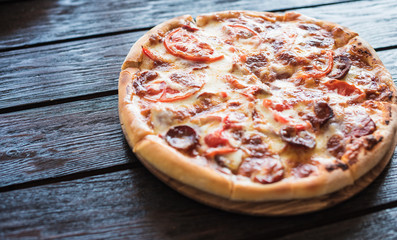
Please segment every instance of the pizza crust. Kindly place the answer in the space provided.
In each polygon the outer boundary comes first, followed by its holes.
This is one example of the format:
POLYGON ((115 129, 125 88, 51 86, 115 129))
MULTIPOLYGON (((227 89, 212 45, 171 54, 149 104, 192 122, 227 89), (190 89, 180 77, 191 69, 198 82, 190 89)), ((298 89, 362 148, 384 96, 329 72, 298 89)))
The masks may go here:
POLYGON ((355 180, 359 179, 362 176, 369 171, 378 164, 381 159, 391 151, 393 152, 395 147, 397 143, 397 133, 396 135, 397 127, 397 106, 392 104, 391 115, 391 120, 389 124, 386 128, 380 130, 377 134, 378 138, 382 137, 382 141, 376 145, 369 151, 365 151, 363 148, 357 157, 358 161, 354 163, 350 164, 349 168, 354 179, 355 180))
POLYGON ((233 187, 233 183, 231 176, 223 174, 212 169, 207 166, 195 163, 194 159, 187 157, 171 147, 158 137, 153 135, 148 135, 134 147, 133 152, 140 158, 142 158, 158 170, 163 173, 176 180, 199 189, 222 197, 229 198, 233 187))
POLYGON ((127 68, 120 73, 119 82, 118 92, 119 96, 119 102, 118 106, 119 112, 119 117, 121 125, 127 140, 131 147, 133 146, 144 137, 149 134, 153 134, 153 132, 147 125, 144 120, 139 117, 141 115, 138 109, 134 108, 132 104, 131 94, 132 88, 132 76, 140 69, 134 68, 127 68))
POLYGON ((184 15, 179 17, 174 18, 162 23, 153 28, 140 38, 133 46, 126 57, 122 66, 122 70, 129 68, 137 68, 142 60, 142 47, 146 47, 146 46, 150 45, 150 37, 157 35, 164 36, 167 32, 175 28, 179 27, 183 25, 187 25, 191 22, 195 22, 191 15, 184 15))
MULTIPOLYGON (((165 22, 155 27, 138 40, 130 50, 123 64, 119 80, 119 112, 121 125, 128 142, 137 156, 164 174, 182 183, 221 197, 235 201, 263 201, 311 198, 331 193, 350 185, 378 164, 388 151, 393 151, 396 144, 397 114, 396 106, 392 105, 391 122, 380 134, 385 138, 370 151, 362 151, 359 156, 359 160, 356 164, 352 164, 348 170, 344 171, 339 169, 329 172, 324 169, 320 169, 319 175, 311 176, 294 181, 290 179, 270 184, 261 184, 252 182, 247 178, 243 180, 238 176, 224 174, 206 166, 197 164, 194 158, 186 156, 170 146, 150 129, 145 120, 141 118, 138 109, 133 107, 131 94, 132 88, 133 76, 138 70, 143 57, 142 46, 149 46, 151 37, 155 35, 164 36, 168 31, 194 21, 191 16, 185 15, 165 22)), ((197 16, 196 21, 198 26, 205 26, 209 21, 224 18, 235 17, 242 14, 280 21, 294 21, 298 19, 313 23, 326 28, 339 28, 343 31, 336 31, 337 45, 350 41, 349 45, 359 45, 370 52, 368 61, 374 66, 378 67, 380 72, 384 73, 382 81, 387 83, 393 91, 394 103, 396 102, 396 90, 391 77, 382 64, 379 58, 371 46, 360 38, 353 32, 336 24, 314 19, 292 12, 284 14, 266 13, 247 11, 227 11, 197 16)))

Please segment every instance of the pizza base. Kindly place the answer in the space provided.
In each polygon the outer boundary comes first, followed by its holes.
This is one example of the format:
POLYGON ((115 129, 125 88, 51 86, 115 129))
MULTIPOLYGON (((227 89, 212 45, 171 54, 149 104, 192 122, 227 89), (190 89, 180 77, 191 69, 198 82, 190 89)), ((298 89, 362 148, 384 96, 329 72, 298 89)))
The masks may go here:
POLYGON ((199 202, 217 208, 236 213, 263 216, 289 216, 312 212, 329 208, 346 200, 357 194, 373 182, 387 166, 393 154, 393 151, 389 151, 376 166, 363 176, 350 185, 335 192, 317 197, 307 199, 264 201, 260 202, 244 201, 235 201, 220 197, 200 190, 182 183, 173 179, 159 171, 143 159, 139 159, 145 167, 154 175, 159 179, 178 192, 199 202))
MULTIPOLYGON (((119 81, 119 112, 122 128, 129 144, 137 156, 164 174, 182 183, 223 198, 235 201, 263 201, 313 198, 331 193, 353 184, 358 179, 375 167, 388 151, 393 151, 396 144, 397 111, 396 106, 392 105, 391 117, 392 121, 381 133, 383 141, 375 146, 371 151, 362 151, 359 155, 358 162, 345 171, 338 169, 331 172, 321 171, 319 175, 302 178, 297 181, 282 181, 265 185, 246 180, 240 180, 237 176, 222 174, 204 165, 198 165, 190 158, 184 155, 168 145, 165 141, 154 135, 153 131, 146 125, 146 120, 141 118, 139 111, 132 106, 129 91, 132 91, 132 77, 138 70, 139 64, 142 59, 142 46, 150 46, 150 37, 154 34, 164 34, 173 29, 194 21, 192 17, 186 15, 169 20, 155 27, 138 40, 131 49, 124 62, 119 81)), ((332 28, 339 25, 290 13, 283 15, 272 13, 263 13, 247 11, 228 11, 198 16, 196 22, 198 26, 205 25, 208 20, 233 17, 242 13, 269 18, 274 18, 278 20, 282 17, 284 21, 293 20, 297 18, 314 22, 319 25, 332 28)), ((346 39, 352 39, 348 44, 352 45, 361 42, 362 47, 370 51, 369 62, 387 73, 382 81, 390 85, 395 97, 396 91, 391 76, 383 66, 379 58, 371 46, 359 37, 355 37, 355 33, 343 28, 346 39)))

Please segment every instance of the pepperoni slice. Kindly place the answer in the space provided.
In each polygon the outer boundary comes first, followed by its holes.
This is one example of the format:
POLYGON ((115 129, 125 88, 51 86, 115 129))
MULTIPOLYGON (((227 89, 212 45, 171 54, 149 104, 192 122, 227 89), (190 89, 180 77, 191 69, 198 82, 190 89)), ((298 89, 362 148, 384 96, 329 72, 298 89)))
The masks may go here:
POLYGON ((298 165, 293 168, 291 172, 293 173, 291 174, 298 178, 305 178, 316 172, 318 169, 318 167, 309 163, 298 163, 298 165))
POLYGON ((355 137, 360 137, 368 135, 374 132, 377 128, 375 123, 369 115, 365 114, 361 116, 357 116, 359 125, 358 123, 353 129, 352 128, 350 133, 348 133, 348 134, 355 137))
POLYGON ((145 71, 141 72, 138 72, 135 79, 133 83, 133 87, 135 90, 135 94, 139 96, 144 96, 148 94, 150 96, 158 94, 162 92, 164 88, 164 87, 163 85, 162 87, 160 82, 156 83, 155 79, 158 77, 158 73, 154 71, 145 71), (151 88, 147 85, 151 83, 153 83, 152 84, 151 88), (157 87, 155 86, 158 85, 157 87))
POLYGON ((283 179, 284 173, 284 168, 282 164, 281 164, 279 160, 272 157, 266 157, 262 158, 246 158, 239 168, 237 173, 244 176, 249 177, 255 182, 266 184, 277 182, 283 179))
POLYGON ((179 125, 181 126, 176 126, 168 130, 166 134, 165 138, 169 145, 180 150, 189 151, 195 148, 198 143, 198 137, 195 130, 192 128, 186 125, 179 125))
POLYGON ((329 105, 329 104, 323 101, 318 101, 320 102, 316 102, 314 106, 314 115, 309 114, 308 117, 308 119, 312 125, 314 129, 318 130, 328 122, 328 120, 334 117, 334 113, 332 109, 329 105))
POLYGON ((331 154, 339 159, 342 157, 346 149, 345 148, 345 144, 343 140, 343 136, 339 135, 334 135, 330 137, 327 143, 327 148, 328 150, 331 154))
POLYGON ((351 63, 350 59, 346 56, 342 55, 338 56, 337 55, 334 59, 334 63, 335 67, 333 71, 329 73, 329 77, 337 79, 342 79, 346 76, 349 71, 351 67, 351 63))
POLYGON ((288 126, 286 127, 281 129, 280 131, 280 135, 281 139, 290 144, 294 146, 303 147, 310 149, 312 149, 316 146, 316 142, 314 136, 309 133, 310 132, 304 131, 299 131, 295 128, 292 126, 288 126))
POLYGON ((225 56, 221 55, 215 55, 215 51, 209 44, 204 42, 200 40, 191 32, 183 28, 177 28, 168 34, 165 39, 164 45, 168 52, 175 56, 188 60, 194 61, 209 62, 213 62, 221 59, 225 56))

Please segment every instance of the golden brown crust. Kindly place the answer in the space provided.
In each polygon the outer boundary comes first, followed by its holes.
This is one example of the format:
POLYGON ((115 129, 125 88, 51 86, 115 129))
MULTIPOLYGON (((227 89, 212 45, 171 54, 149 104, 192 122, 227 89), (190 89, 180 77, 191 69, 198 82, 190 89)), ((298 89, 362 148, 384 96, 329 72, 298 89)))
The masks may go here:
POLYGON ((356 159, 351 162, 349 167, 353 178, 356 180, 358 179, 377 165, 382 158, 390 152, 388 151, 393 151, 397 143, 396 130, 397 132, 397 106, 392 104, 391 113, 391 122, 387 126, 382 129, 378 130, 379 131, 376 136, 378 139, 382 137, 382 141, 376 145, 370 150, 366 151, 363 147, 356 159))
POLYGON ((224 175, 219 172, 216 172, 207 166, 195 163, 193 158, 187 157, 165 143, 163 140, 156 136, 151 135, 146 137, 135 146, 133 150, 140 158, 142 158, 158 170, 164 173, 170 177, 185 184, 195 187, 199 189, 222 197, 229 198, 232 190, 233 183, 230 176, 224 175))
POLYGON ((287 181, 283 181, 271 184, 265 184, 267 185, 251 182, 253 181, 247 180, 242 181, 240 180, 234 179, 234 187, 232 193, 230 197, 231 200, 242 201, 256 201, 279 200, 284 200, 293 199, 293 192, 292 183, 287 181))
POLYGON ((133 146, 145 136, 149 134, 153 134, 153 131, 148 127, 146 123, 143 119, 139 118, 140 113, 137 109, 132 106, 131 102, 132 80, 132 76, 140 69, 134 68, 127 68, 120 73, 119 82, 119 103, 118 105, 120 122, 125 135, 130 145, 133 146))
POLYGON ((169 31, 185 24, 189 24, 189 22, 194 22, 193 18, 189 15, 182 15, 184 16, 177 17, 160 24, 153 28, 139 39, 133 46, 130 50, 128 54, 123 63, 122 68, 123 70, 130 67, 133 68, 139 67, 139 64, 142 59, 142 47, 150 45, 150 37, 158 35, 163 36, 169 31))
MULTIPOLYGON (((256 201, 279 200, 310 198, 327 194, 338 190, 353 183, 370 170, 381 160, 388 151, 393 151, 396 144, 397 114, 396 105, 392 106, 391 110, 392 120, 389 125, 382 127, 378 134, 383 137, 383 141, 370 150, 361 150, 356 163, 350 165, 350 170, 337 169, 331 172, 321 169, 318 174, 305 178, 283 180, 277 183, 267 184, 254 183, 248 179, 240 179, 239 177, 223 174, 204 164, 198 164, 194 158, 190 158, 171 147, 148 127, 146 120, 141 119, 137 108, 133 106, 131 96, 133 76, 139 69, 142 58, 142 46, 150 46, 150 38, 154 35, 163 36, 169 31, 180 26, 194 21, 191 16, 183 16, 169 20, 155 27, 137 41, 131 49, 124 62, 119 81, 119 114, 123 130, 130 145, 134 147, 134 152, 152 166, 163 173, 180 182, 219 196, 236 201, 256 201)), ((224 11, 198 16, 196 20, 198 26, 204 26, 210 21, 215 21, 226 18, 236 17, 243 14, 255 17, 262 17, 269 21, 293 21, 300 20, 316 24, 333 32, 335 39, 336 48, 348 44, 348 46, 356 46, 355 50, 362 49, 368 51, 367 60, 370 65, 376 67, 382 74, 381 81, 387 83, 393 93, 393 103, 396 103, 396 89, 390 75, 371 46, 360 38, 353 32, 336 24, 307 17, 298 13, 290 12, 283 14, 254 12, 250 11, 224 11)))
POLYGON ((380 78, 380 82, 386 83, 389 88, 393 93, 393 98, 391 102, 395 104, 397 103, 397 90, 391 75, 387 69, 386 69, 381 60, 374 49, 365 40, 358 36, 350 40, 347 46, 353 53, 359 54, 365 59, 368 64, 375 69, 375 71, 380 78))
POLYGON ((218 21, 222 19, 234 18, 238 17, 242 15, 256 17, 264 18, 264 19, 275 22, 278 19, 282 18, 285 15, 282 15, 274 13, 267 12, 245 11, 220 11, 222 12, 217 12, 206 14, 200 15, 196 17, 196 23, 199 27, 203 26, 207 24, 211 21, 218 21))

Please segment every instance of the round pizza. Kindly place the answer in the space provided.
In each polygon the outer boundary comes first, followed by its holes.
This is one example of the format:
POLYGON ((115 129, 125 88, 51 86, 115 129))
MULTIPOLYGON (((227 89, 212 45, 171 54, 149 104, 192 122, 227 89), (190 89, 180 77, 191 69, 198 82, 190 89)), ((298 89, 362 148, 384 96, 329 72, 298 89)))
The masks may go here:
POLYGON ((134 44, 124 62, 119 80, 119 111, 122 127, 129 144, 140 159, 165 175, 183 184, 231 201, 261 201, 312 198, 341 190, 350 185, 376 166, 396 146, 396 89, 391 77, 372 47, 351 30, 336 24, 307 17, 295 12, 288 12, 284 14, 244 11, 227 11, 201 15, 194 19, 190 16, 183 16, 164 22, 148 32, 134 44))

